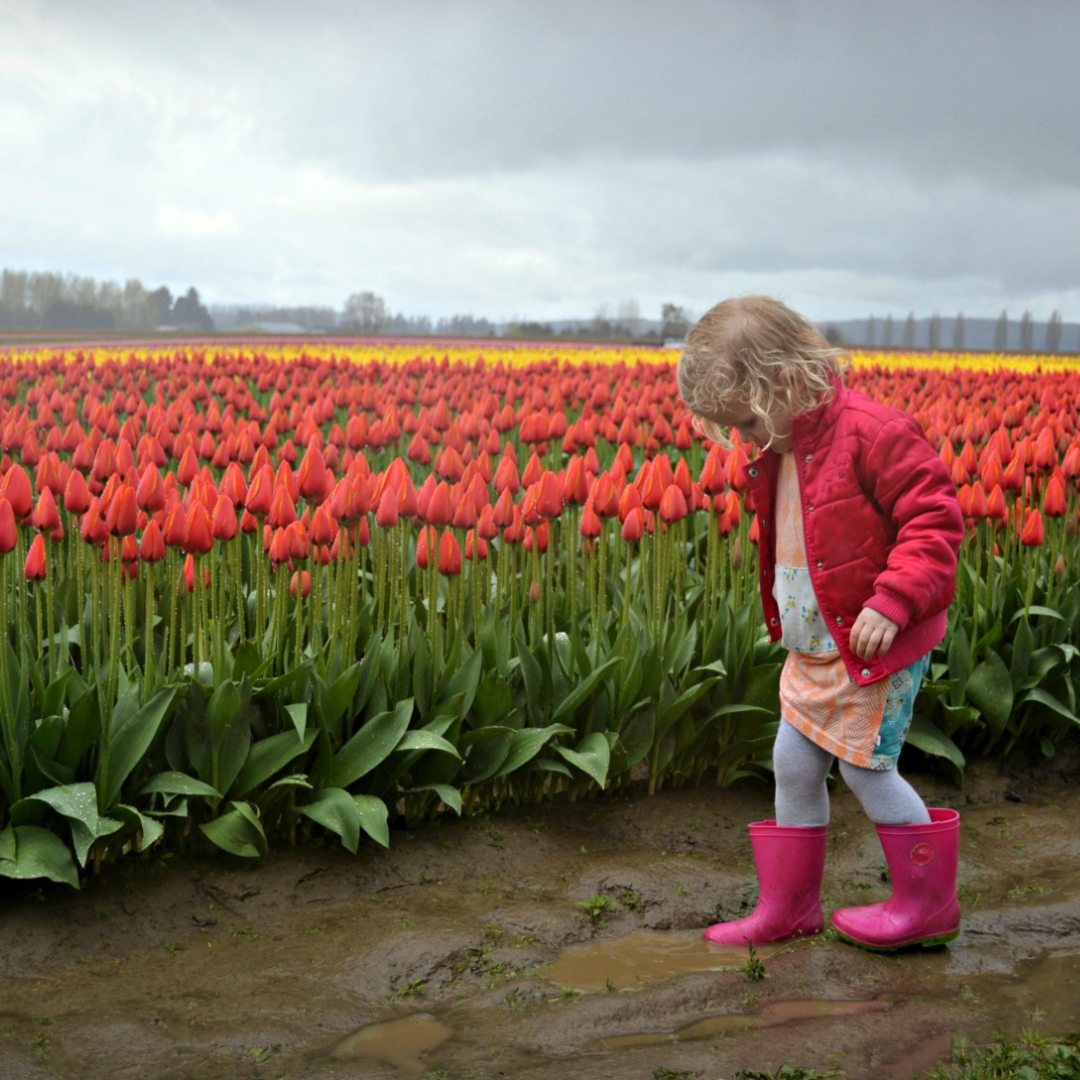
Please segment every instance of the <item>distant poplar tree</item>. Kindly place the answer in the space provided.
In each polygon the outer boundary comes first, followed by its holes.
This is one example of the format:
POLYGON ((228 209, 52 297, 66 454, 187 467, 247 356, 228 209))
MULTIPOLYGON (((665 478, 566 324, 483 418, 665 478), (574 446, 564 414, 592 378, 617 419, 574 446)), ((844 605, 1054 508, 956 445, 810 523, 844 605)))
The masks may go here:
POLYGON ((956 318, 953 326, 952 343, 952 349, 958 352, 963 351, 965 342, 965 324, 963 312, 959 312, 956 318))
POLYGON ((1008 340, 1008 319, 1007 312, 1003 309, 996 322, 994 336, 994 351, 1001 352, 1007 348, 1008 340))
POLYGON ((941 318, 939 314, 935 312, 931 317, 928 330, 928 345, 931 351, 935 351, 940 348, 941 328, 941 318))
POLYGON ((1060 349, 1062 330, 1062 320, 1060 311, 1055 310, 1051 315, 1046 325, 1044 341, 1044 350, 1047 352, 1056 352, 1060 349))
POLYGON ((1018 347, 1020 351, 1029 353, 1033 351, 1034 345, 1034 331, 1032 317, 1030 311, 1025 310, 1022 315, 1019 327, 1019 340, 1018 347))
POLYGON ((916 333, 916 324, 913 310, 907 318, 904 325, 903 336, 903 347, 910 349, 915 347, 916 333))
POLYGON ((877 328, 875 316, 872 313, 867 322, 866 339, 866 344, 871 347, 876 345, 877 328))
POLYGON ((894 331, 894 323, 891 313, 886 316, 883 327, 883 336, 882 343, 884 347, 890 347, 893 345, 894 331))

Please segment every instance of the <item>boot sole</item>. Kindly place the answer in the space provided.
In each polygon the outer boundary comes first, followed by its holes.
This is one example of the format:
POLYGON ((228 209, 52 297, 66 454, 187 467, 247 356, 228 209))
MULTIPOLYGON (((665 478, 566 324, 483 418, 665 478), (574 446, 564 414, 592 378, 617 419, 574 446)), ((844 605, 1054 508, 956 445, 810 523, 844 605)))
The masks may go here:
POLYGON ((939 946, 955 939, 959 934, 959 929, 949 932, 924 938, 918 938, 896 944, 886 945, 878 945, 861 941, 832 926, 841 939, 850 944, 868 951, 890 953, 917 946, 928 948, 939 946))

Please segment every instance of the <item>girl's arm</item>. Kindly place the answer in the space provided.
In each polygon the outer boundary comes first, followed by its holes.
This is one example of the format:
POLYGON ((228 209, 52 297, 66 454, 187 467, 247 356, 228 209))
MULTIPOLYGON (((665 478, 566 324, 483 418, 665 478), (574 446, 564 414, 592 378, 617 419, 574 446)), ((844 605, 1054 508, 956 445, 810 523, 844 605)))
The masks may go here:
POLYGON ((884 424, 866 459, 874 499, 898 529, 885 569, 875 581, 875 593, 864 605, 888 618, 901 630, 914 620, 947 608, 954 592, 958 551, 964 535, 964 523, 952 478, 913 418, 902 415, 884 424))

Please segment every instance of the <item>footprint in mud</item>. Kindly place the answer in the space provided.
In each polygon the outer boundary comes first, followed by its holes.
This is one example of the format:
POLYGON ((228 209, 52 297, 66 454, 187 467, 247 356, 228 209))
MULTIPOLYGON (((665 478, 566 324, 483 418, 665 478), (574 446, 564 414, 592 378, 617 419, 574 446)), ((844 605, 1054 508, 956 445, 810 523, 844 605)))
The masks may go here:
POLYGON ((859 1015, 887 1010, 890 1004, 881 1000, 845 1001, 792 1000, 767 1004, 759 1015, 727 1014, 704 1018, 674 1032, 660 1033, 642 1033, 611 1037, 600 1041, 597 1045, 606 1050, 640 1046, 659 1045, 712 1037, 729 1031, 767 1028, 801 1020, 859 1015))
MULTIPOLYGON (((741 947, 719 946, 703 941, 700 931, 660 931, 638 930, 615 939, 569 946, 554 964, 545 971, 547 978, 558 985, 583 992, 634 989, 647 982, 703 971, 737 970, 745 966, 749 958, 749 950, 741 947)), ((755 954, 764 961, 778 950, 778 946, 762 946, 755 954)))
POLYGON ((421 1013, 398 1019, 367 1025, 338 1043, 330 1055, 337 1059, 364 1059, 380 1061, 397 1069, 405 1076, 420 1076, 424 1070, 423 1055, 441 1046, 453 1036, 453 1029, 441 1023, 429 1014, 421 1013))

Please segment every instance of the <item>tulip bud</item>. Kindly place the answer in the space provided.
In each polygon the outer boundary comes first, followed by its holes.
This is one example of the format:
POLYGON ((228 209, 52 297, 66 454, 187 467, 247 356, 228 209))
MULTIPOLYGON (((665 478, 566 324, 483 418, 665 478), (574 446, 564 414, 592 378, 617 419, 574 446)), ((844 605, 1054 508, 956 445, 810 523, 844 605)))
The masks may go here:
POLYGON ((1024 546, 1035 547, 1041 547, 1045 539, 1044 527, 1041 514, 1038 509, 1031 509, 1028 514, 1021 531, 1020 541, 1024 546))
POLYGON ((155 562, 163 560, 166 554, 164 538, 159 524, 155 519, 151 519, 145 527, 139 546, 139 558, 146 562, 155 562))
POLYGON ((24 574, 27 580, 41 580, 45 579, 47 572, 46 549, 43 535, 38 532, 31 545, 24 566, 24 574))
POLYGON ((538 603, 541 595, 541 589, 539 581, 535 578, 533 578, 530 583, 528 596, 531 603, 538 603))
POLYGON ((9 500, 5 497, 0 496, 0 554, 7 554, 17 546, 18 529, 13 509, 9 500))
POLYGON ((306 570, 294 571, 290 580, 290 597, 295 600, 299 592, 303 599, 307 599, 310 595, 312 588, 312 581, 310 573, 306 570))
POLYGON ((741 536, 736 535, 734 542, 733 542, 729 558, 730 565, 733 569, 737 569, 741 568, 744 562, 743 548, 741 540, 741 536))
POLYGON ((445 576, 455 576, 461 573, 462 567, 462 555, 459 543, 451 530, 447 529, 442 532, 439 543, 438 568, 439 573, 445 576))
MULTIPOLYGON (((644 509, 639 505, 630 509, 626 516, 622 518, 622 526, 621 535, 623 540, 632 543, 640 541, 645 531, 644 509)), ((627 491, 637 490, 630 486, 627 491)))

